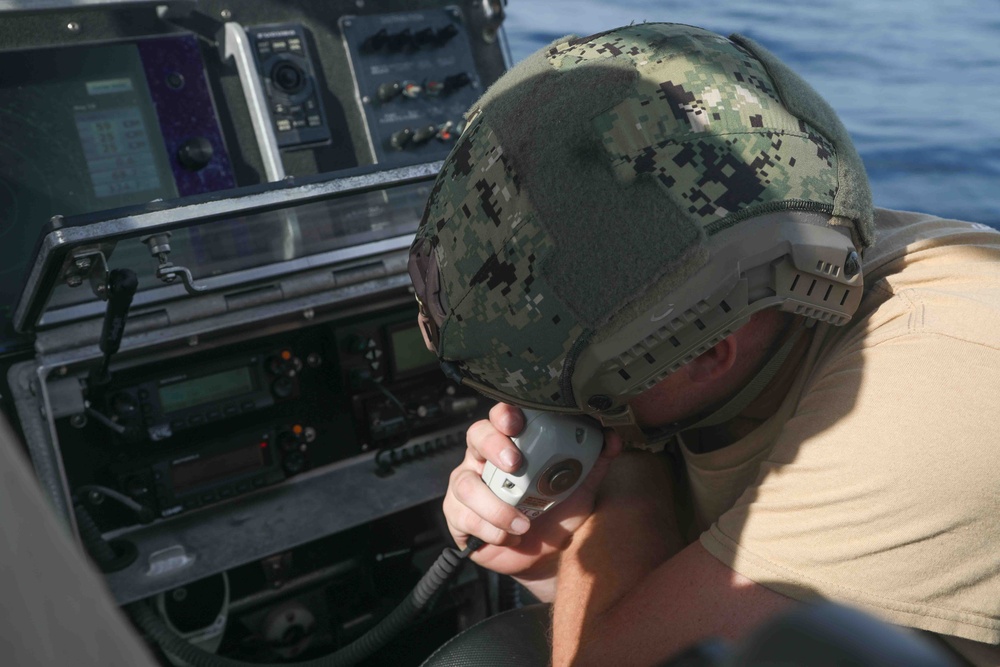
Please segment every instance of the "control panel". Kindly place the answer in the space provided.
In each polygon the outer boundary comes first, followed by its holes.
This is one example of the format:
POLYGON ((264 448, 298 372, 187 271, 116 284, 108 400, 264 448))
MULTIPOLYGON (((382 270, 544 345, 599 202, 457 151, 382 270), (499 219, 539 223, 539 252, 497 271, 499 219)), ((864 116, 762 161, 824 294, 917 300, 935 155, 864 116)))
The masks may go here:
POLYGON ((257 27, 249 31, 257 66, 269 103, 269 111, 279 147, 284 148, 326 141, 330 140, 330 128, 325 114, 316 71, 317 67, 309 47, 305 30, 301 25, 257 27))
POLYGON ((377 163, 390 166, 442 159, 447 155, 454 140, 462 131, 464 114, 482 92, 482 85, 476 72, 468 34, 460 11, 455 7, 429 10, 362 16, 346 16, 339 21, 349 53, 356 83, 377 163))
MULTIPOLYGON (((411 307, 324 324, 259 340, 250 350, 242 344, 114 373, 110 387, 81 385, 88 409, 56 420, 62 457, 71 491, 99 486, 118 491, 163 519, 241 496, 333 463, 406 444, 403 455, 431 453, 462 442, 465 426, 486 407, 475 392, 448 381, 438 369, 436 357, 426 350, 411 307)), ((135 513, 110 503, 94 513, 96 521, 105 529, 134 524, 135 513)))
MULTIPOLYGON (((0 214, 4 227, 0 257, 1 403, 18 430, 54 512, 102 569, 106 586, 119 604, 166 599, 154 607, 187 636, 208 622, 218 634, 218 655, 260 663, 317 657, 354 640, 396 606, 450 539, 440 522, 440 499, 463 452, 467 427, 490 407, 477 393, 448 379, 422 342, 406 269, 407 248, 421 217, 437 168, 462 131, 464 113, 507 66, 500 2, 301 0, 5 3, 0 0, 0 214), (125 268, 137 274, 127 311, 105 319, 111 272, 125 268), (203 598, 217 595, 223 579, 229 610, 219 615, 203 598)), ((487 610, 486 582, 470 569, 407 636, 364 664, 414 665, 487 610)))

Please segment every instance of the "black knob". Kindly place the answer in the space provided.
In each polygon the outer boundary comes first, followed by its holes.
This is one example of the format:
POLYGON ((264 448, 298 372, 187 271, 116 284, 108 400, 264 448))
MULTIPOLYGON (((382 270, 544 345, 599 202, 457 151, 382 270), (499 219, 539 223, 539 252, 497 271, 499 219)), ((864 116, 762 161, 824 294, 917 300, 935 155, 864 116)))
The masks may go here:
POLYGON ((433 125, 430 125, 425 127, 417 129, 412 135, 410 141, 415 145, 422 145, 437 135, 437 127, 433 125))
POLYGON ((211 143, 207 138, 201 137, 194 137, 184 142, 177 151, 177 157, 178 161, 183 168, 192 171, 197 171, 208 165, 211 161, 214 154, 214 150, 211 143))
POLYGON ((438 30, 436 34, 436 42, 438 46, 442 46, 456 36, 459 32, 456 26, 452 24, 449 24, 438 30))
POLYGON ((398 82, 394 81, 384 83, 379 86, 376 92, 377 99, 382 103, 387 103, 399 95, 402 91, 402 85, 398 82))
POLYGON ((298 65, 293 62, 287 60, 283 60, 275 65, 271 73, 271 79, 275 86, 287 93, 292 94, 299 92, 306 86, 306 74, 298 65))
POLYGON ((436 41, 435 32, 433 28, 427 27, 417 32, 413 37, 413 42, 418 48, 432 43, 436 41))
POLYGON ((389 37, 389 51, 397 51, 408 50, 414 46, 413 36, 410 29, 408 28, 389 37))
POLYGON ((289 377, 280 377, 272 383, 272 393, 278 398, 282 399, 289 398, 294 392, 294 383, 289 377))
POLYGON ((149 493, 148 484, 144 478, 137 476, 132 476, 127 479, 124 485, 126 493, 133 498, 140 498, 149 493))
POLYGON ((290 452, 285 455, 283 461, 284 470, 291 476, 303 471, 306 467, 306 461, 303 455, 298 452, 290 452))
POLYGON ((359 334, 354 333, 347 336, 343 339, 342 345, 344 350, 352 354, 362 354, 368 347, 368 338, 359 334))
POLYGON ((301 361, 296 358, 291 350, 285 349, 270 357, 267 362, 268 371, 273 375, 278 376, 287 376, 292 377, 301 366, 301 361))
POLYGON ((390 138, 390 146, 397 150, 403 150, 410 142, 414 132, 409 128, 405 128, 392 134, 390 138))
POLYGON ((281 449, 286 452, 293 452, 299 450, 300 444, 300 438, 291 432, 284 432, 279 437, 278 442, 281 449))
POLYGON ((381 50, 389 40, 387 28, 383 28, 365 39, 361 46, 361 51, 371 52, 381 50))
POLYGON ((112 409, 115 414, 121 418, 126 420, 130 418, 137 412, 138 406, 134 398, 129 394, 123 392, 115 395, 112 399, 112 409))
POLYGON ((471 77, 465 72, 460 72, 460 73, 449 76, 444 80, 444 90, 449 93, 456 91, 472 83, 471 77))

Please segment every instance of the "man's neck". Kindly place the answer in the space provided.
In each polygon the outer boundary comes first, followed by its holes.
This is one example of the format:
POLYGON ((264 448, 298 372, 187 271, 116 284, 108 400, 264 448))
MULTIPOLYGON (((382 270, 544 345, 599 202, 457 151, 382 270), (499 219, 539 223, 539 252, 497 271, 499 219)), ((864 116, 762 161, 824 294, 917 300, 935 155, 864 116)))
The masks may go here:
MULTIPOLYGON (((784 362, 771 380, 756 398, 734 418, 721 424, 689 431, 684 434, 684 441, 692 451, 703 453, 726 447, 747 436, 777 412, 786 397, 796 378, 815 334, 816 328, 811 326, 797 341, 784 362)), ((803 326, 801 318, 796 318, 776 339, 768 356, 761 361, 754 373, 758 373, 773 353, 803 326)))

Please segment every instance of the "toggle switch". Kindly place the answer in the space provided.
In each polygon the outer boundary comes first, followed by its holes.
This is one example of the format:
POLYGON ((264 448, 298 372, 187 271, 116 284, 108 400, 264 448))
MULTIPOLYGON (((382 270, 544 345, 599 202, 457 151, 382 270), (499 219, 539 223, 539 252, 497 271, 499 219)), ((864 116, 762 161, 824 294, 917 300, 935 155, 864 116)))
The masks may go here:
POLYGON ((409 128, 404 128, 392 134, 390 138, 390 146, 397 150, 402 150, 409 144, 413 134, 412 130, 409 128))
POLYGON ((403 92, 403 89, 400 83, 395 81, 383 83, 379 86, 376 92, 376 96, 380 103, 386 103, 392 100, 403 92))

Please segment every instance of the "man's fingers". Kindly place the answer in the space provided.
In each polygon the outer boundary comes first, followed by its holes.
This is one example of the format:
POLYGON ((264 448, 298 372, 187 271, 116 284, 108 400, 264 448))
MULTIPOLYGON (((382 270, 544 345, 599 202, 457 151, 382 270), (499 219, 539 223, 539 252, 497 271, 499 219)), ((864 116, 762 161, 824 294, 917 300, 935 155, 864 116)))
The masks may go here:
POLYGON ((464 471, 453 477, 449 495, 453 497, 463 506, 480 518, 498 529, 515 534, 522 534, 528 530, 530 524, 526 517, 512 506, 499 499, 482 480, 479 476, 469 471, 464 471))
POLYGON ((471 425, 467 432, 467 446, 474 457, 481 462, 489 461, 505 472, 515 472, 521 464, 522 457, 519 451, 508 436, 498 430, 491 421, 481 420, 471 425))
POLYGON ((523 412, 518 407, 503 403, 498 403, 490 409, 489 418, 490 422, 502 433, 510 437, 516 436, 524 429, 525 423, 523 412))
MULTIPOLYGON (((516 546, 520 541, 519 533, 523 533, 529 526, 528 521, 514 509, 493 497, 491 492, 484 486, 484 490, 494 500, 506 506, 506 511, 502 508, 491 507, 490 503, 474 497, 478 494, 473 493, 472 508, 459 499, 459 495, 468 495, 467 489, 456 493, 452 488, 445 499, 443 507, 449 530, 456 543, 464 547, 468 536, 475 535, 485 542, 500 546, 516 546)), ((464 488, 460 482, 457 488, 464 488)))

